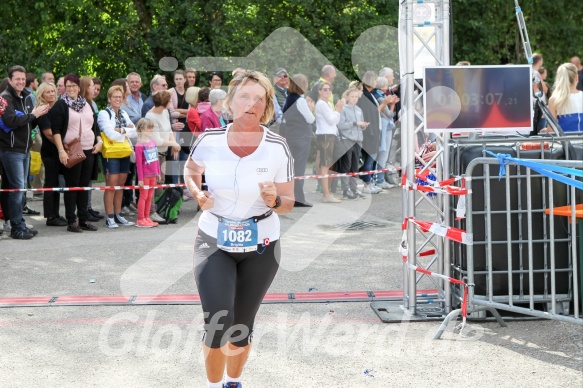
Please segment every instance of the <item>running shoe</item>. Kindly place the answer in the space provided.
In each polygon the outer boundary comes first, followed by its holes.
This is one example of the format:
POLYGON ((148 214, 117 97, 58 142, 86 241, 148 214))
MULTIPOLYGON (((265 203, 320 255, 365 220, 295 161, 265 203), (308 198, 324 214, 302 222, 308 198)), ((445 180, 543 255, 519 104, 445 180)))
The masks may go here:
POLYGON ((223 385, 224 388, 242 388, 242 384, 237 382, 228 382, 223 385))
POLYGON ((149 218, 154 221, 159 223, 164 222, 165 222, 165 219, 155 212, 153 212, 150 216, 149 218))
POLYGON ((135 225, 140 228, 150 228, 155 226, 147 220, 149 219, 141 219, 137 221, 135 225))
POLYGON ((136 224, 133 222, 128 221, 121 215, 115 214, 114 217, 114 221, 118 224, 124 226, 132 226, 136 224))
POLYGON ((154 227, 158 226, 159 224, 160 223, 156 222, 149 218, 146 219, 149 224, 154 227))
POLYGON ((13 239, 18 239, 25 240, 32 239, 34 236, 31 232, 30 230, 27 229, 23 230, 11 231, 10 237, 13 239))
POLYGON ((344 191, 343 192, 343 199, 350 200, 354 200, 359 198, 360 197, 356 194, 351 191, 353 190, 348 189, 344 191))
POLYGON ((117 223, 115 222, 114 218, 111 218, 107 217, 106 219, 105 226, 108 228, 117 228, 119 227, 117 223))
POLYGON ((383 182, 378 182, 375 184, 377 188, 384 189, 390 189, 395 187, 395 186, 386 182, 387 181, 381 181, 383 182))
POLYGON ((374 184, 370 183, 366 183, 363 189, 363 193, 370 194, 377 194, 383 190, 381 189, 376 187, 374 184))

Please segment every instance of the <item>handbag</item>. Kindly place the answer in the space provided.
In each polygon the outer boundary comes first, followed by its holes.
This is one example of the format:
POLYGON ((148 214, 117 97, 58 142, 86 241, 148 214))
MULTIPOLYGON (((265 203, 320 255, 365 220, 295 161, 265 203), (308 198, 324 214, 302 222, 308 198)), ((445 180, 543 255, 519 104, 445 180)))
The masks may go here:
POLYGON ((106 136, 104 132, 101 132, 101 136, 103 143, 101 151, 103 158, 123 158, 127 157, 131 155, 133 150, 127 137, 125 138, 124 142, 120 142, 114 141, 110 139, 106 136))
POLYGON ((67 143, 62 146, 67 153, 68 159, 67 163, 65 167, 70 168, 83 161, 87 158, 81 146, 81 142, 82 126, 80 118, 79 137, 74 139, 68 143, 67 143))
POLYGON ((37 175, 41 172, 42 161, 40 152, 32 151, 30 153, 30 174, 33 175, 37 175))

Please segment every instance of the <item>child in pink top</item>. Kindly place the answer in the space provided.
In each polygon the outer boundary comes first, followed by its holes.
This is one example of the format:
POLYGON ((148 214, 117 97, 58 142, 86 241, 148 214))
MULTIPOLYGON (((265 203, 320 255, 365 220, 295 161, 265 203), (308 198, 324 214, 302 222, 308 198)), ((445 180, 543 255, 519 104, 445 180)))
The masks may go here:
POLYGON ((138 220, 136 224, 137 227, 153 227, 159 225, 148 217, 155 189, 153 188, 144 188, 144 186, 151 186, 156 185, 156 181, 161 179, 161 174, 160 165, 158 159, 158 151, 155 142, 151 139, 155 126, 154 122, 147 118, 141 118, 137 124, 138 139, 135 146, 136 168, 138 179, 138 184, 140 187, 140 197, 138 203, 138 220))

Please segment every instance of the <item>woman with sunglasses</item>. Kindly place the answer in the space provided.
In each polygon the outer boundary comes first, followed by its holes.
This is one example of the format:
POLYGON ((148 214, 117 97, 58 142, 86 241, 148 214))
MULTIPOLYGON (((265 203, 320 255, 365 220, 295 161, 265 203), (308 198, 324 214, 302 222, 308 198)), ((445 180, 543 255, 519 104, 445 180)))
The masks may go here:
MULTIPOLYGON (((99 126, 108 139, 114 142, 125 143, 127 138, 132 138, 137 136, 136 128, 126 112, 121 110, 121 106, 126 97, 122 86, 116 85, 110 87, 107 94, 109 106, 104 110, 100 111, 98 118, 99 126)), ((115 191, 106 191, 104 194, 104 202, 105 212, 107 216, 106 221, 106 227, 111 229, 116 228, 120 225, 125 226, 132 226, 135 224, 125 219, 121 214, 123 191, 117 190, 115 191)), ((130 156, 120 158, 108 158, 102 157, 102 162, 107 186, 121 186, 125 184, 130 166, 130 156)))
MULTIPOLYGON (((333 91, 331 84, 326 81, 322 81, 318 86, 318 90, 319 98, 316 104, 315 112, 316 122, 316 135, 317 147, 320 153, 320 175, 326 175, 334 163, 334 146, 338 131, 337 125, 340 120, 340 114, 345 104, 345 100, 341 99, 337 102, 334 110, 330 102, 330 97, 333 91)), ((342 201, 330 193, 330 178, 323 178, 321 181, 323 196, 322 202, 327 203, 338 203, 342 201)))

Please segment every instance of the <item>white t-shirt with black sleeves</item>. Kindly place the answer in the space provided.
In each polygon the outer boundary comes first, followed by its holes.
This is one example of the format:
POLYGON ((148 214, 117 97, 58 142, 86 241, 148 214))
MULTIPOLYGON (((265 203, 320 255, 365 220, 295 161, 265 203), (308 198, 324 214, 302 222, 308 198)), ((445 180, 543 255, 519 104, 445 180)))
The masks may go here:
MULTIPOLYGON (((294 179, 293 160, 285 139, 262 126, 263 130, 263 137, 257 149, 248 156, 240 157, 231 151, 227 143, 227 136, 232 124, 225 127, 216 129, 208 129, 195 141, 189 157, 198 165, 204 168, 206 182, 209 192, 214 199, 214 207, 203 212, 199 220, 199 229, 211 237, 217 238, 218 219, 211 212, 220 216, 236 220, 242 220, 261 215, 270 210, 265 204, 261 197, 259 183, 264 182, 285 183, 294 179)), ((274 212, 271 216, 258 222, 258 239, 260 243, 267 237, 271 242, 280 238, 280 223, 278 215, 274 212)))

